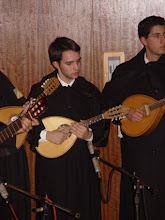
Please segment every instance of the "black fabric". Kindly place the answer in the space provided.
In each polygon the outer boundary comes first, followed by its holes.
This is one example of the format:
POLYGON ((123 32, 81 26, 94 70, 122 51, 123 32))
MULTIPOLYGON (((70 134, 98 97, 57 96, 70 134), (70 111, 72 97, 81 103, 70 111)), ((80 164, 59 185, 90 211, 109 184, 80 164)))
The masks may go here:
MULTIPOLYGON (((83 140, 78 139, 67 153, 57 158, 51 159, 44 158, 37 153, 36 158, 36 187, 38 195, 44 196, 45 194, 56 203, 68 208, 78 211, 81 215, 81 220, 100 220, 101 218, 100 195, 99 182, 92 163, 87 146, 87 142, 83 140)), ((81 119, 87 119, 101 113, 101 94, 97 88, 82 77, 80 77, 74 81, 73 87, 63 87, 60 85, 58 89, 51 95, 47 97, 48 101, 48 110, 42 115, 42 119, 48 116, 63 116, 78 121, 81 119)), ((104 129, 105 121, 101 121, 91 126, 94 136, 94 145, 103 146, 106 144, 108 135, 108 130, 104 133, 104 129)), ((52 72, 38 84, 33 86, 29 97, 36 97, 41 91, 40 86, 45 79, 56 75, 56 72, 52 72)), ((64 220, 71 220, 75 218, 57 209, 57 219, 64 220)), ((36 139, 43 128, 42 125, 34 129, 34 133, 33 135, 34 139, 32 144, 36 145, 36 139)), ((50 213, 48 219, 52 219, 50 213)))
MULTIPOLYGON (((146 202, 148 217, 149 220, 164 220, 164 212, 163 207, 165 203, 165 192, 164 188, 165 184, 164 158, 165 154, 165 137, 164 133, 165 127, 165 118, 164 114, 161 120, 155 129, 150 135, 141 137, 129 137, 124 134, 121 140, 122 164, 123 168, 131 172, 135 171, 142 181, 149 185, 159 190, 159 195, 153 195, 145 189, 144 192, 146 202)), ((162 55, 160 59, 156 62, 150 62, 145 65, 144 58, 144 48, 138 55, 131 60, 122 64, 117 67, 112 76, 112 80, 106 84, 103 90, 103 98, 107 108, 121 104, 129 96, 136 94, 143 94, 152 97, 157 100, 159 100, 165 97, 165 55, 162 55)), ((131 220, 135 219, 135 214, 133 204, 134 195, 133 194, 133 182, 127 177, 122 177, 121 184, 120 214, 120 219, 125 220, 131 220)), ((145 220, 142 200, 140 198, 140 220, 145 220)))
MULTIPOLYGON (((0 176, 5 178, 5 181, 12 185, 29 192, 29 177, 28 164, 26 154, 23 146, 18 150, 16 149, 15 144, 15 137, 9 139, 0 146, 0 176)), ((25 99, 23 98, 18 99, 13 91, 14 87, 4 74, 0 71, 0 107, 15 106, 21 106, 25 103, 25 99)), ((9 201, 13 207, 16 214, 19 220, 30 220, 31 215, 30 204, 30 199, 18 192, 13 189, 7 188, 9 195, 9 201)), ((16 219, 12 215, 10 210, 8 206, 2 197, 0 197, 0 220, 9 220, 16 219)), ((6 126, 2 123, 0 123, 0 128, 1 130, 6 126)))

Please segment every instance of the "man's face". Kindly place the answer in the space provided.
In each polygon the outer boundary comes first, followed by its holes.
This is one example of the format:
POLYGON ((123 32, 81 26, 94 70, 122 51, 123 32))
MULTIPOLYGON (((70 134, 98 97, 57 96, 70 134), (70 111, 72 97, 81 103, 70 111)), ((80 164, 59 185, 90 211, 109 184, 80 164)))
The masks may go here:
POLYGON ((79 53, 71 50, 70 50, 62 53, 62 59, 60 63, 54 62, 54 65, 57 70, 58 68, 58 73, 60 77, 64 82, 69 83, 74 79, 76 79, 79 75, 81 63, 81 58, 79 53))
POLYGON ((146 55, 149 61, 157 61, 162 54, 165 54, 165 26, 161 25, 157 25, 152 27, 147 39, 143 37, 142 36, 140 40, 145 47, 146 49, 146 55))

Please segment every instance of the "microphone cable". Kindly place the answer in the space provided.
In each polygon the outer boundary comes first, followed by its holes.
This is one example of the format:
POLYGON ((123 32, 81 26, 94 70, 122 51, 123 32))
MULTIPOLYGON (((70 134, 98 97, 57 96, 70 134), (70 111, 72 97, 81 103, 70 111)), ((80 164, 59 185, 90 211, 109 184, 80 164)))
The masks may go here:
MULTIPOLYGON (((55 206, 52 207, 53 209, 54 220, 57 220, 56 210, 55 206)), ((49 199, 48 196, 45 196, 44 199, 49 202, 51 202, 53 201, 49 199)))
POLYGON ((100 187, 101 199, 104 204, 105 204, 109 203, 111 196, 111 190, 112 178, 115 170, 113 167, 109 174, 108 181, 108 186, 107 190, 106 199, 104 196, 102 183, 102 179, 100 179, 100 187))
POLYGON ((6 205, 7 203, 11 211, 13 216, 14 216, 15 220, 19 220, 12 206, 9 202, 10 201, 6 201, 6 205))

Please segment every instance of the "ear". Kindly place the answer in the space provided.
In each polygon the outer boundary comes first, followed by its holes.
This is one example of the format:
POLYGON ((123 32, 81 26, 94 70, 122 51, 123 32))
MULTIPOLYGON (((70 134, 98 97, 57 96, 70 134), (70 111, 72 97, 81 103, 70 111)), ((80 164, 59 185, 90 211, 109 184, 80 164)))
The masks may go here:
POLYGON ((145 37, 141 37, 140 39, 141 43, 145 46, 147 45, 147 42, 145 37))
POLYGON ((53 64, 54 68, 58 70, 59 68, 59 63, 56 61, 55 61, 51 64, 53 64))

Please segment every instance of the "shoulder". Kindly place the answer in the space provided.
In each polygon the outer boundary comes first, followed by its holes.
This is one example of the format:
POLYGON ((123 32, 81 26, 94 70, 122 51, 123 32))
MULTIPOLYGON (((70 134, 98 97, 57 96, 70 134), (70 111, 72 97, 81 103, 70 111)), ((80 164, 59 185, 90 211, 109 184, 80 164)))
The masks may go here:
POLYGON ((89 81, 84 78, 85 77, 79 76, 76 80, 76 86, 80 86, 78 87, 83 88, 86 90, 93 90, 99 92, 99 89, 93 84, 89 81))
POLYGON ((83 77, 78 77, 76 80, 75 86, 74 86, 77 91, 87 97, 93 100, 99 100, 100 103, 101 97, 101 93, 100 91, 95 85, 88 81, 83 77))
POLYGON ((0 73, 0 93, 2 94, 6 94, 10 92, 8 91, 12 91, 14 88, 14 86, 13 85, 7 77, 8 76, 4 75, 1 71, 0 73))
POLYGON ((128 61, 125 62, 116 67, 116 68, 112 75, 112 78, 116 79, 120 78, 122 81, 124 76, 124 78, 130 77, 137 73, 143 69, 145 64, 144 59, 144 55, 145 51, 143 48, 138 54, 128 61))
POLYGON ((10 85, 13 86, 8 77, 0 71, 0 75, 1 83, 2 85, 2 82, 10 85))

